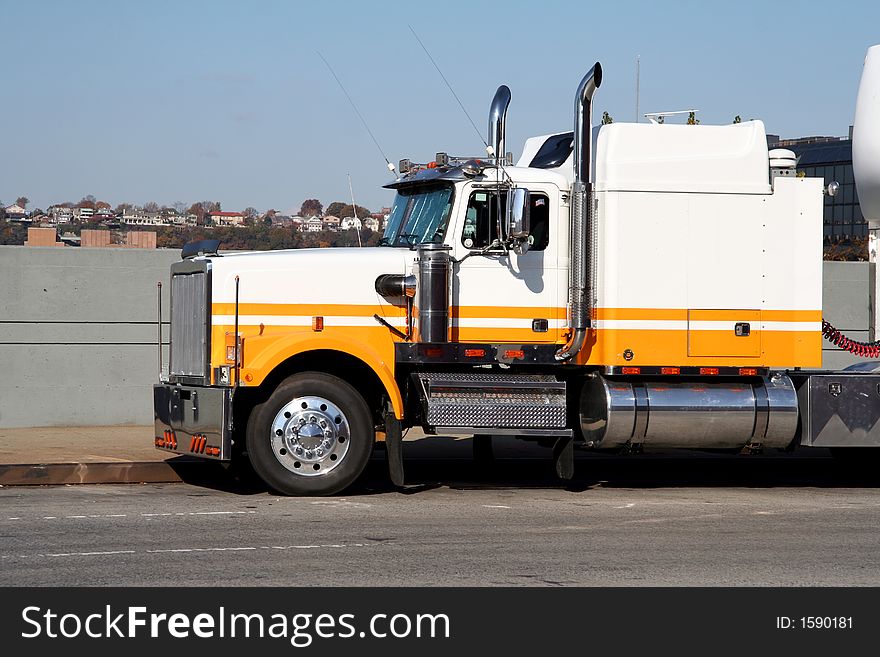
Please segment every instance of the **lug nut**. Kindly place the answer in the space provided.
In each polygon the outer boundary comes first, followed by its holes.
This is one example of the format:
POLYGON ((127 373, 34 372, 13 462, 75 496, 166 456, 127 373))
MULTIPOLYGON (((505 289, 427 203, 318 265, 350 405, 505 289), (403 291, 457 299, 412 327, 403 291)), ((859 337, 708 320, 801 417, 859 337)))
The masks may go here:
POLYGON ((325 420, 322 420, 320 421, 320 425, 322 428, 326 428, 327 426, 327 424, 325 420))

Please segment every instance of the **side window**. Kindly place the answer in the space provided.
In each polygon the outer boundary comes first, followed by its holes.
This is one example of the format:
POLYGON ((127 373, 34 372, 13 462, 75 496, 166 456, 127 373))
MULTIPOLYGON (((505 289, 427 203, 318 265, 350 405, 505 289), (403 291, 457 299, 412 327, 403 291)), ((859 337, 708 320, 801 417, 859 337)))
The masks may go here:
POLYGON ((542 251, 549 245, 549 200, 547 196, 543 194, 534 193, 530 195, 530 232, 529 239, 531 251, 542 251))
MULTIPOLYGON (((472 193, 468 202, 461 242, 464 247, 470 249, 482 249, 490 245, 499 235, 499 212, 498 195, 492 190, 480 190, 472 193)), ((533 192, 530 196, 530 250, 540 251, 545 249, 549 242, 549 200, 546 195, 533 192)), ((501 193, 501 203, 506 203, 506 193, 501 193)))
MULTIPOLYGON (((497 193, 486 190, 473 191, 469 198, 462 237, 462 245, 469 249, 483 249, 499 237, 498 226, 498 214, 497 193)), ((502 199, 506 201, 506 195, 502 194, 502 199)))

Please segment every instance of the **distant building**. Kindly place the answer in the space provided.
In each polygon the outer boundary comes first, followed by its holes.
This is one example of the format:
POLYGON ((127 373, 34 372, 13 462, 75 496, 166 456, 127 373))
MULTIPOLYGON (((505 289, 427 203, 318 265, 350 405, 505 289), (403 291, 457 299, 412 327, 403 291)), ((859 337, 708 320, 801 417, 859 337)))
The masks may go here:
POLYGON ((119 221, 124 224, 133 225, 165 225, 169 222, 157 212, 148 212, 140 208, 132 207, 125 209, 119 217, 119 221))
POLYGON ((26 246, 38 246, 59 247, 64 246, 64 243, 57 240, 57 234, 55 228, 32 227, 28 229, 27 239, 24 244, 26 246))
POLYGON ((335 231, 339 230, 341 222, 340 218, 332 215, 328 215, 323 217, 323 225, 325 230, 330 230, 335 231))
POLYGON ((297 215, 292 217, 291 218, 290 226, 293 230, 298 231, 302 231, 303 229, 304 220, 302 216, 297 215))
POLYGON ((25 208, 16 204, 13 204, 5 207, 6 219, 9 221, 20 221, 24 222, 28 220, 27 213, 25 208))
POLYGON ((341 220, 340 228, 343 230, 355 229, 360 230, 362 226, 360 219, 355 216, 350 217, 346 217, 341 220))
POLYGON ((188 225, 195 226, 198 222, 198 218, 196 214, 192 213, 183 214, 179 213, 171 218, 172 224, 177 226, 188 225))
POLYGON ((304 224, 305 228, 303 229, 307 232, 319 232, 324 230, 324 223, 320 218, 316 217, 310 217, 304 224))
POLYGON ((241 212, 227 212, 217 211, 208 213, 207 217, 209 221, 215 225, 222 226, 243 226, 245 217, 241 212))
POLYGON ((81 222, 86 222, 93 218, 95 211, 94 209, 86 207, 82 207, 73 209, 74 217, 81 222))
POLYGON ((826 238, 845 238, 866 236, 868 232, 867 223, 862 214, 853 176, 851 131, 849 138, 833 137, 805 137, 794 139, 781 139, 776 135, 768 135, 768 148, 788 148, 798 156, 797 171, 809 177, 823 178, 826 185, 835 181, 840 184, 839 193, 833 197, 824 194, 823 221, 823 231, 826 238))
POLYGON ((378 232, 379 230, 380 223, 378 219, 372 216, 366 218, 363 223, 364 227, 374 232, 378 232))
POLYGON ((47 211, 49 217, 52 223, 60 224, 69 223, 73 218, 73 212, 71 208, 64 207, 64 206, 55 205, 49 207, 47 211))

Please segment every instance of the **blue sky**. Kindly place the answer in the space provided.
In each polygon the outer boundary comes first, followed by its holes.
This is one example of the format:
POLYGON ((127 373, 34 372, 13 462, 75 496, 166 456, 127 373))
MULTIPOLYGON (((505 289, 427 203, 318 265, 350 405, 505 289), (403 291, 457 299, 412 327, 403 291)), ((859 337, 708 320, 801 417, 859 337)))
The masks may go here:
POLYGON ((594 100, 599 117, 605 109, 619 122, 635 119, 635 59, 641 57, 641 112, 697 108, 703 123, 728 123, 736 115, 764 120, 768 131, 786 137, 847 134, 865 51, 880 40, 880 2, 705 1, 457 2, 256 2, 137 2, 0 0, 3 20, 0 197, 6 204, 27 195, 33 208, 92 195, 112 203, 221 201, 223 209, 296 210, 304 199, 347 200, 350 172, 357 202, 375 209, 390 202, 392 194, 380 186, 390 179, 381 156, 316 51, 320 51, 334 67, 389 159, 430 160, 439 149, 457 155, 481 154, 484 145, 410 31, 413 25, 485 138, 488 106, 498 84, 508 84, 513 97, 508 117, 508 148, 518 154, 526 136, 570 129, 575 86, 594 60, 602 63, 606 77, 594 100))

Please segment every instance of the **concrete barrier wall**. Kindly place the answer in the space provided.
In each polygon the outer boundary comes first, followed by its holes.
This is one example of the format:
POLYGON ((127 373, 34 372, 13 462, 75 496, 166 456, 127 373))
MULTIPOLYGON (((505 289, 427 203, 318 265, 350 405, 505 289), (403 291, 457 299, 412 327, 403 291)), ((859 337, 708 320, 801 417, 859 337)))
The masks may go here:
MULTIPOLYGON (((823 315, 827 321, 853 339, 861 341, 868 341, 870 320, 869 311, 869 296, 870 264, 866 262, 829 262, 824 262, 823 275, 823 315)), ((823 369, 842 369, 863 359, 858 358, 833 346, 828 340, 823 340, 823 369)))
MULTIPOLYGON (((168 281, 170 264, 180 259, 178 250, 103 249, 0 246, 0 359, 5 373, 0 382, 0 428, 79 425, 148 424, 152 422, 151 385, 158 380, 156 282, 164 283, 163 342, 168 343, 168 281)), ((868 263, 826 262, 824 295, 826 319, 855 339, 868 340, 868 263)), ((839 369, 859 360, 824 342, 823 368, 839 369)), ((162 359, 167 368, 167 345, 162 359)))
MULTIPOLYGON (((152 423, 152 385, 158 379, 157 328, 157 282, 162 281, 166 292, 170 265, 180 257, 177 250, 98 249, 0 246, 0 359, 5 373, 0 382, 0 428, 39 426, 141 424, 152 423)), ((165 297, 164 320, 168 319, 167 293, 165 297)), ((165 321, 164 342, 169 336, 165 321)))

